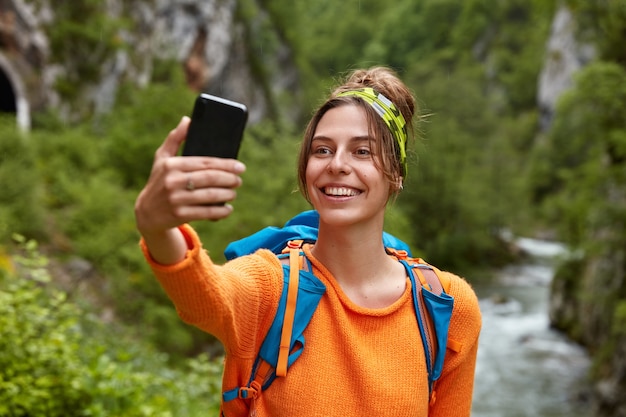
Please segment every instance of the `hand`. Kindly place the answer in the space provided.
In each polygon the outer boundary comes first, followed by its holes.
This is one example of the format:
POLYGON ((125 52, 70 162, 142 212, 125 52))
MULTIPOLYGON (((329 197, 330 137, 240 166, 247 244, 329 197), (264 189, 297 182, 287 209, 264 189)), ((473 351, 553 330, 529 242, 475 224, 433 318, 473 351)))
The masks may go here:
POLYGON ((176 156, 185 138, 190 120, 187 116, 183 118, 177 127, 171 131, 156 152, 150 176, 147 183, 136 200, 135 209, 137 228, 144 237, 164 235, 166 231, 189 221, 205 219, 218 220, 229 216, 233 209, 229 204, 217 205, 224 202, 233 200, 236 196, 235 188, 239 187, 242 182, 239 175, 245 170, 245 165, 237 160, 211 157, 176 156))

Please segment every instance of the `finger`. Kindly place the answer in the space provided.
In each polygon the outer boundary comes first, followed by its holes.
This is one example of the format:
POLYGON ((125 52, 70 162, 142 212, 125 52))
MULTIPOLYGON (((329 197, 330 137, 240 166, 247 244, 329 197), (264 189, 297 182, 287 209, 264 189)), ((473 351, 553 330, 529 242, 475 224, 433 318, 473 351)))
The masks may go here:
POLYGON ((156 153, 157 158, 171 157, 177 155, 181 145, 185 140, 190 121, 189 117, 183 115, 178 125, 174 129, 170 131, 168 135, 156 153))
POLYGON ((234 200, 237 194, 234 188, 218 187, 206 187, 202 188, 196 187, 193 181, 189 180, 186 184, 175 191, 171 193, 170 201, 174 207, 181 207, 199 205, 221 204, 225 202, 234 200))
POLYGON ((178 158, 179 167, 180 171, 189 172, 204 170, 218 170, 230 172, 236 174, 241 174, 246 170, 246 166, 240 161, 236 159, 214 157, 202 156, 186 156, 178 158))
POLYGON ((209 188, 237 188, 242 185, 242 180, 239 175, 226 171, 211 169, 212 170, 207 170, 188 172, 181 175, 180 183, 182 188, 189 190, 209 188))
POLYGON ((206 204, 202 205, 198 205, 186 206, 180 209, 180 216, 190 221, 195 220, 211 220, 213 221, 222 219, 229 216, 233 211, 233 207, 229 204, 217 204, 213 205, 206 204))
POLYGON ((226 202, 232 201, 236 198, 237 194, 233 189, 221 188, 204 188, 206 189, 197 190, 192 197, 193 197, 193 201, 200 205, 222 205, 226 202))

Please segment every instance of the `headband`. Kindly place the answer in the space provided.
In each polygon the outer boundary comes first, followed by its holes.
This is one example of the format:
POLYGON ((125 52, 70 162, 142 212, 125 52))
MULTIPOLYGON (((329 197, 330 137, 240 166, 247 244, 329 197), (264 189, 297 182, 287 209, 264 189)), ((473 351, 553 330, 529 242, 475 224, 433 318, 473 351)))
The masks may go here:
POLYGON ((400 161, 403 171, 403 175, 407 176, 407 169, 406 148, 407 138, 406 123, 402 114, 390 100, 382 94, 377 92, 372 88, 367 88, 352 90, 340 93, 336 97, 355 96, 360 97, 370 105, 384 121, 390 130, 398 145, 400 155, 400 161))

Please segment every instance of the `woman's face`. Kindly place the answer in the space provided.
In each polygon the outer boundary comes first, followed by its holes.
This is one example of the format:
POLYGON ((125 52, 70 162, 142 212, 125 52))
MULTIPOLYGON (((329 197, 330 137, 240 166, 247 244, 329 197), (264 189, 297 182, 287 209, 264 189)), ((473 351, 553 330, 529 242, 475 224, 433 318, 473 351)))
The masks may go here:
POLYGON ((380 221, 384 215, 384 211, 390 194, 390 184, 379 168, 380 162, 370 142, 377 140, 371 138, 365 109, 355 105, 343 105, 328 110, 319 121, 311 142, 311 149, 306 168, 306 182, 308 195, 311 203, 319 213, 323 222, 339 226, 366 222, 373 219, 380 221))

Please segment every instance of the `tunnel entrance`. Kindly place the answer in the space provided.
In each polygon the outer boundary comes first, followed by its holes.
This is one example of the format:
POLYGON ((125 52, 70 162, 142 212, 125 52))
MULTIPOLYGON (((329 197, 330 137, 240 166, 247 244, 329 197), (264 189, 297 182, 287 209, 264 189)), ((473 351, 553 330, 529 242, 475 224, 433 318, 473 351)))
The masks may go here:
POLYGON ((12 62, 0 50, 0 115, 5 123, 8 120, 13 119, 20 130, 25 131, 29 131, 31 127, 30 112, 30 106, 27 92, 20 74, 15 68, 12 62))
POLYGON ((14 90, 11 82, 5 72, 0 69, 0 112, 5 113, 16 113, 17 111, 15 91, 14 90))

